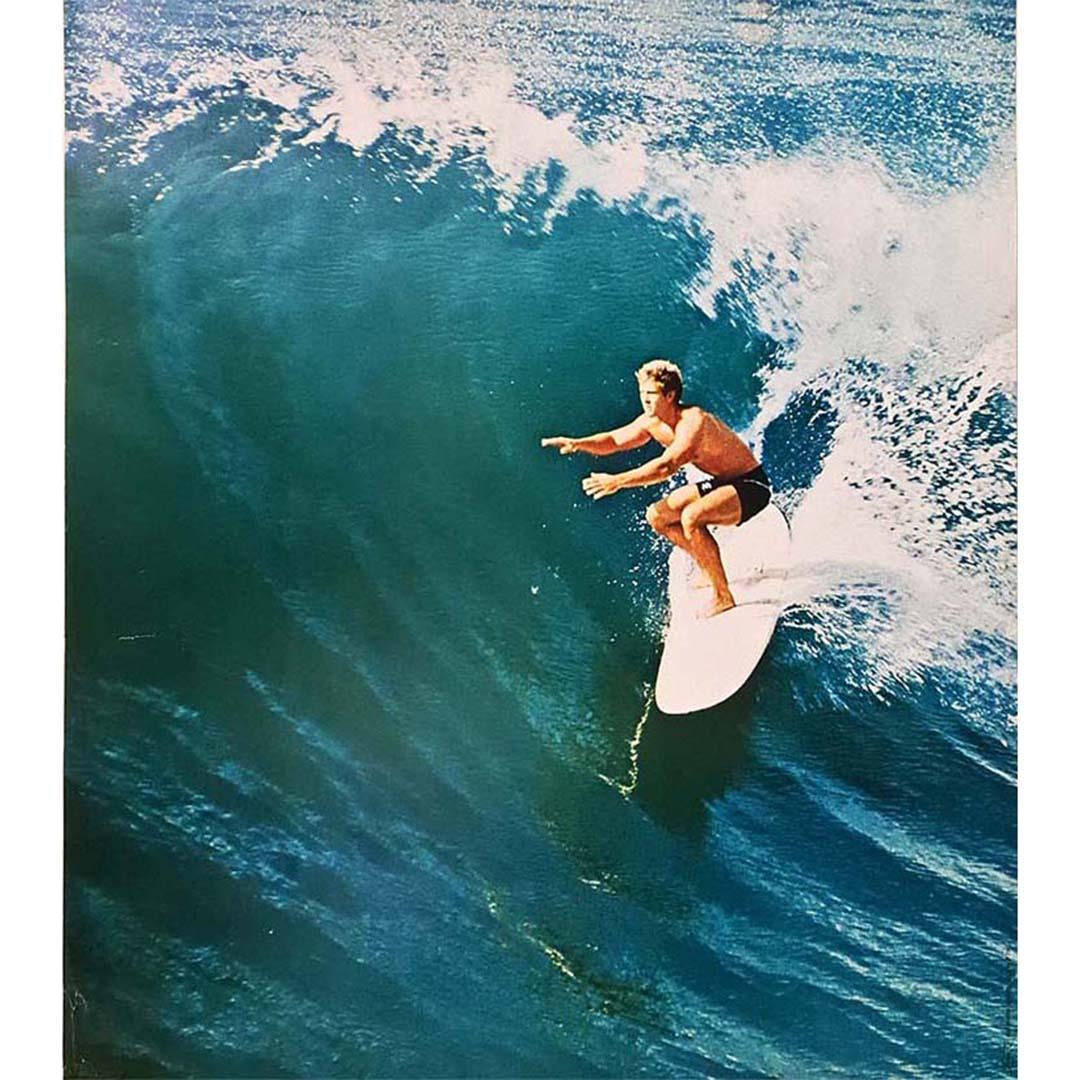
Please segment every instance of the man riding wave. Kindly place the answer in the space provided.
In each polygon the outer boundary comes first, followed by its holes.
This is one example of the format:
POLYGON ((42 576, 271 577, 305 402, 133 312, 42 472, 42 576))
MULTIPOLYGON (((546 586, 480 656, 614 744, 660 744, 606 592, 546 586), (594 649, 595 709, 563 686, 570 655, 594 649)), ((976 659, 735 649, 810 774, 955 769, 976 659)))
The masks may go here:
POLYGON ((640 467, 617 473, 592 473, 581 483, 585 492, 596 500, 628 487, 644 486, 669 480, 683 465, 692 464, 711 475, 701 482, 685 484, 647 508, 646 520, 657 533, 690 553, 716 595, 705 615, 718 614, 735 606, 716 542, 707 525, 739 526, 761 511, 771 500, 771 485, 763 468, 743 440, 715 416, 700 407, 682 404, 683 379, 679 367, 666 359, 652 359, 636 372, 643 414, 622 427, 582 438, 558 436, 541 439, 541 446, 558 448, 561 454, 585 453, 604 456, 644 446, 651 438, 665 447, 663 453, 640 467))

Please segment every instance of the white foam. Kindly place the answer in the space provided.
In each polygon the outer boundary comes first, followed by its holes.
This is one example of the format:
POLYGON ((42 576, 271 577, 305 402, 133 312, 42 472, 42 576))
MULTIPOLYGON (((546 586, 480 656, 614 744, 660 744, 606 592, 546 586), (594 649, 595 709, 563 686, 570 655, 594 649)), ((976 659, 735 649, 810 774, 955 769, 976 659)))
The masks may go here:
MULTIPOLYGON (((964 667, 959 654, 973 637, 1015 641, 1015 438, 1006 417, 1004 435, 979 440, 971 427, 998 396, 1015 400, 1015 259, 1014 174, 1007 160, 971 189, 932 199, 916 199, 896 192, 877 169, 861 164, 797 165, 798 185, 764 184, 755 190, 739 242, 754 238, 760 261, 766 244, 780 267, 752 297, 760 325, 789 336, 786 366, 768 378, 757 433, 805 387, 826 393, 839 421, 833 450, 795 516, 796 556, 807 570, 800 599, 839 634, 872 643, 852 665, 852 677, 874 686, 891 677, 917 677, 931 666, 964 667), (865 356, 873 366, 849 363, 865 356), (754 230, 757 214, 766 227, 754 230)), ((987 662, 995 677, 1011 682, 1016 673, 1008 651, 987 662)))

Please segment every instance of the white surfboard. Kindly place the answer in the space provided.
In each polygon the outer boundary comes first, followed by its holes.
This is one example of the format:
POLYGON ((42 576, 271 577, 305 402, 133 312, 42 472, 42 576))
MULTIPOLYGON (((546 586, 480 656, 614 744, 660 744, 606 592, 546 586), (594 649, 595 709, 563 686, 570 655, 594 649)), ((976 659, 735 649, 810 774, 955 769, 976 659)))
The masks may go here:
POLYGON ((665 714, 686 714, 714 706, 734 695, 750 677, 767 648, 783 605, 785 580, 789 564, 790 534, 785 517, 772 503, 748 522, 737 527, 709 527, 718 544, 736 607, 717 616, 701 617, 715 598, 711 588, 694 587, 699 572, 691 557, 680 548, 673 548, 669 561, 669 620, 657 678, 656 703, 665 714))

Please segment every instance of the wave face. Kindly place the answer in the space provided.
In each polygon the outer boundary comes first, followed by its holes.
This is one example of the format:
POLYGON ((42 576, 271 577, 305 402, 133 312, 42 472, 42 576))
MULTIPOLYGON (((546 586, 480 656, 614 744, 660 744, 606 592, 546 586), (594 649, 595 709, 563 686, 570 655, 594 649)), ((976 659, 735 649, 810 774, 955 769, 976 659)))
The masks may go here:
POLYGON ((1014 7, 996 2, 458 3, 72 2, 67 5, 69 374, 66 1055, 73 1075, 546 1076, 986 1076, 1013 1072, 1016 917, 1014 7), (663 624, 665 555, 644 525, 645 489, 593 504, 579 490, 588 462, 539 451, 541 435, 594 431, 634 415, 633 367, 654 354, 682 363, 692 399, 722 414, 763 456, 794 530, 791 606, 747 692, 709 715, 676 722, 656 712, 650 695, 663 624))

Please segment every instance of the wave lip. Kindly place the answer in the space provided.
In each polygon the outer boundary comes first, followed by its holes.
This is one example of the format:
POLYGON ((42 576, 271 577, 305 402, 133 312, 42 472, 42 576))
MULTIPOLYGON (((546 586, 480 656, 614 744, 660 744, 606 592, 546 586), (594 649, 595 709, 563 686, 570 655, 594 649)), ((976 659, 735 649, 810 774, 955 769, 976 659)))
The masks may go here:
POLYGON ((80 131, 95 112, 115 116, 128 105, 138 114, 163 113, 196 96, 242 86, 287 110, 310 131, 315 118, 302 105, 338 99, 342 131, 367 146, 378 122, 430 128, 439 102, 460 108, 462 122, 476 105, 496 127, 508 97, 547 118, 570 117, 588 141, 616 142, 635 131, 649 147, 696 150, 715 163, 741 152, 790 154, 823 137, 872 147, 898 170, 916 174, 927 166, 954 179, 971 178, 985 162, 987 148, 1012 123, 1014 62, 1012 33, 991 28, 996 5, 924 4, 917 17, 902 9, 826 3, 800 5, 797 11, 769 2, 659 8, 653 3, 428 5, 326 3, 316 10, 267 2, 222 9, 222 23, 208 28, 197 7, 122 17, 91 2, 69 5, 67 64, 69 113, 80 131))

